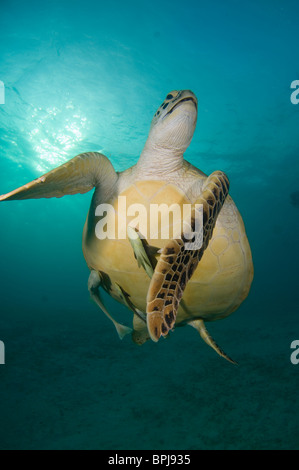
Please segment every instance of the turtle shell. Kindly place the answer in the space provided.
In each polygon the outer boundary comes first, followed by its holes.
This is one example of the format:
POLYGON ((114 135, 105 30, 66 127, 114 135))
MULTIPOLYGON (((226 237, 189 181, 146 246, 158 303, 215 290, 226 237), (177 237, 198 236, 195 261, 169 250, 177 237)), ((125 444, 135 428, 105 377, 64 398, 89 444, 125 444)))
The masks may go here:
MULTIPOLYGON (((163 181, 141 181, 131 185, 113 200, 107 202, 111 208, 103 217, 95 216, 93 233, 87 237, 87 221, 84 228, 83 239, 83 251, 88 267, 101 273, 106 291, 115 299, 123 303, 117 285, 129 296, 130 302, 142 312, 146 312, 146 300, 150 279, 142 267, 138 266, 132 247, 126 235, 126 224, 136 226, 149 245, 160 248, 164 247, 178 230, 178 226, 173 226, 173 220, 165 216, 153 217, 152 208, 162 204, 178 204, 183 215, 183 204, 191 204, 187 195, 174 185, 163 181), (103 233, 109 231, 109 238, 99 239, 95 233, 99 234, 98 225, 99 222, 103 233), (141 212, 146 215, 140 219, 141 212), (169 237, 165 238, 167 234, 169 228, 169 237), (116 237, 111 240, 111 234, 116 237)), ((253 277, 253 266, 250 248, 241 216, 229 195, 218 217, 212 238, 198 266, 186 288, 183 297, 185 308, 179 308, 176 325, 200 318, 206 321, 212 321, 226 317, 239 307, 248 294, 253 277)))

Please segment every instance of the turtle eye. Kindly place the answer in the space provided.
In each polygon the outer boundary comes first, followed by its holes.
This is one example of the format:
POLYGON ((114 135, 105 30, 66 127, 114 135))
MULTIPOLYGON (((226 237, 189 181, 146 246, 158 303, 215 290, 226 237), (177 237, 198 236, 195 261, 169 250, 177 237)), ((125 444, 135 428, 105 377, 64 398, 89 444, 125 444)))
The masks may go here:
POLYGON ((168 94, 166 98, 168 100, 169 100, 173 99, 173 95, 172 94, 168 94))

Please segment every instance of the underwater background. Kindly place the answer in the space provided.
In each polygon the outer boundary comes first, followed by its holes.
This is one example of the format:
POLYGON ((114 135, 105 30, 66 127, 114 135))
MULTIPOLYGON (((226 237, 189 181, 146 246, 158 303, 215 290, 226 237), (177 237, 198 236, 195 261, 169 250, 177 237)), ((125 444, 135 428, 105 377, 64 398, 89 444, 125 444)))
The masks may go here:
MULTIPOLYGON (((5 84, 5 104, 0 104, 0 195, 32 180, 83 151, 100 151, 110 158, 117 172, 126 169, 137 161, 146 139, 153 114, 172 89, 191 89, 199 98, 198 119, 195 135, 185 155, 186 159, 206 173, 221 169, 230 176, 230 191, 243 217, 252 250, 255 274, 250 294, 238 310, 225 320, 207 324, 217 343, 240 364, 235 366, 222 359, 204 343, 193 327, 178 328, 168 340, 136 346, 128 336, 121 342, 112 324, 89 299, 87 288, 88 271, 81 249, 82 231, 92 193, 55 199, 4 202, 0 204, 0 258, 1 262, 0 305, 0 339, 5 345, 5 365, 0 365, 0 449, 299 449, 299 366, 291 362, 291 342, 299 339, 298 299, 299 141, 299 105, 291 103, 291 83, 299 78, 299 3, 295 1, 264 0, 160 1, 36 1, 0 0, 0 80, 5 84)), ((106 305, 119 320, 130 326, 132 318, 128 310, 104 294, 106 305)))

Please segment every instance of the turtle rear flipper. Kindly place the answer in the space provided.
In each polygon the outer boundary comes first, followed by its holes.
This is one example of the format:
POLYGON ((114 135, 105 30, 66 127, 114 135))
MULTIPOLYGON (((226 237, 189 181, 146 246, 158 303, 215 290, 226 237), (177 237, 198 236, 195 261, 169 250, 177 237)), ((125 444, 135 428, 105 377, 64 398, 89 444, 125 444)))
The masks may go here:
POLYGON ((114 319, 109 313, 104 305, 100 295, 99 289, 102 285, 102 279, 100 275, 97 271, 92 270, 88 282, 88 289, 90 293, 91 298, 100 308, 103 312, 113 323, 116 329, 120 339, 123 339, 127 334, 131 334, 132 329, 126 326, 121 324, 114 319))
MULTIPOLYGON (((174 326, 177 312, 185 287, 193 274, 207 247, 212 236, 218 215, 223 205, 229 190, 229 182, 227 177, 222 171, 216 171, 209 176, 206 181, 201 195, 195 204, 202 204, 203 208, 203 231, 202 246, 198 249, 185 249, 191 245, 189 240, 182 234, 180 239, 174 239, 169 242, 162 251, 149 287, 147 298, 147 323, 149 333, 153 341, 158 341, 161 335, 165 337, 174 326)), ((193 208, 191 214, 191 228, 194 232, 196 215, 196 209, 193 208)))
POLYGON ((219 347, 215 341, 211 336, 207 330, 206 328, 203 320, 195 320, 187 323, 198 331, 202 339, 211 347, 222 357, 233 364, 238 365, 238 363, 232 359, 219 347))
POLYGON ((71 195, 79 193, 83 194, 91 190, 95 187, 101 187, 104 193, 114 187, 118 177, 110 161, 103 155, 97 152, 91 152, 78 155, 69 161, 27 184, 16 189, 6 194, 0 196, 0 201, 5 201, 29 199, 44 198, 61 197, 65 195, 71 195))

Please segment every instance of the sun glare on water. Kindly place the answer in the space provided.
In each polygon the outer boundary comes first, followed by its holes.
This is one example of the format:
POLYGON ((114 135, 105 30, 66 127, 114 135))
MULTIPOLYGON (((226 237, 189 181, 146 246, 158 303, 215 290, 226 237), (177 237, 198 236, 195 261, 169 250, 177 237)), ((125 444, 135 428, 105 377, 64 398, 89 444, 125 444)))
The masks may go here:
POLYGON ((34 126, 28 133, 28 139, 38 157, 35 167, 38 172, 44 172, 48 171, 54 167, 62 164, 70 158, 71 151, 84 139, 87 122, 87 118, 83 115, 79 114, 77 109, 75 112, 73 104, 70 101, 63 110, 55 106, 44 109, 36 106, 31 114, 31 116, 34 126))

